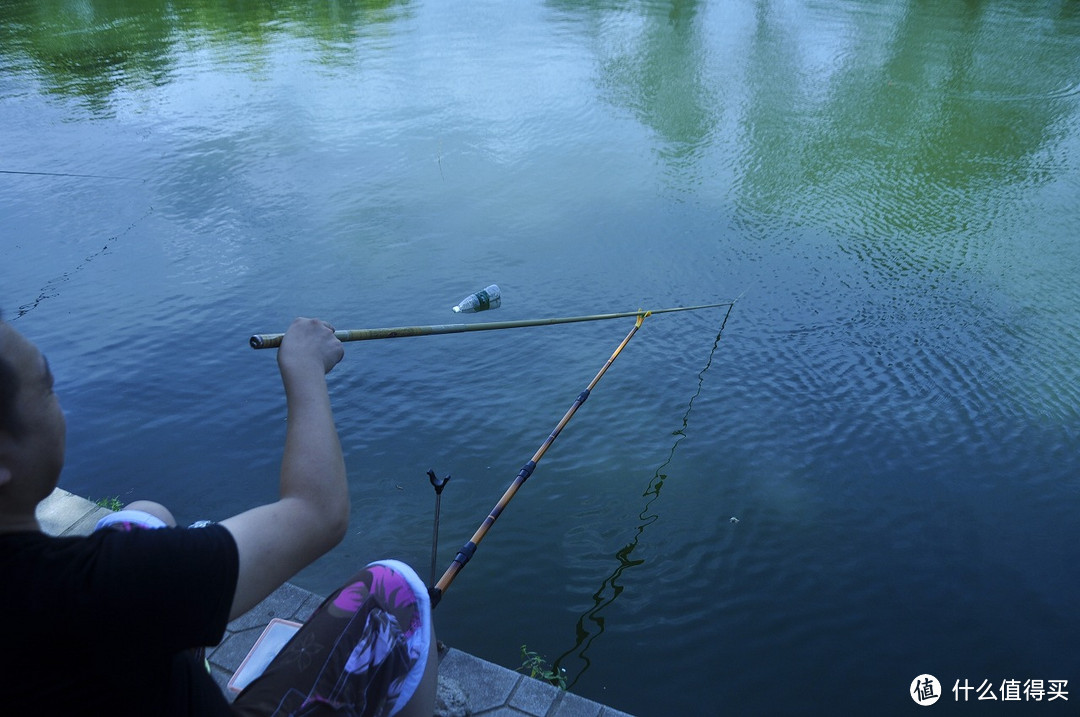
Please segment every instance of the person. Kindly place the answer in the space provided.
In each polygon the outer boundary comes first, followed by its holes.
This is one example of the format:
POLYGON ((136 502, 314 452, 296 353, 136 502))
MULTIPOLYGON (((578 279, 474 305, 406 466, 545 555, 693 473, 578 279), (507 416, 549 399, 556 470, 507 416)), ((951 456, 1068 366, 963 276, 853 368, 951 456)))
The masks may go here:
POLYGON ((36 518, 36 506, 57 487, 64 461, 66 426, 48 362, 39 349, 0 317, 0 713, 7 715, 297 715, 431 715, 434 707, 437 660, 429 599, 423 584, 408 565, 383 560, 366 566, 325 601, 265 670, 230 704, 196 652, 221 641, 227 624, 257 604, 297 572, 342 540, 351 515, 345 465, 332 414, 326 376, 345 354, 329 323, 300 317, 289 326, 276 356, 287 403, 287 426, 279 481, 280 499, 203 527, 178 527, 172 514, 161 504, 137 500, 84 537, 45 536, 36 518))

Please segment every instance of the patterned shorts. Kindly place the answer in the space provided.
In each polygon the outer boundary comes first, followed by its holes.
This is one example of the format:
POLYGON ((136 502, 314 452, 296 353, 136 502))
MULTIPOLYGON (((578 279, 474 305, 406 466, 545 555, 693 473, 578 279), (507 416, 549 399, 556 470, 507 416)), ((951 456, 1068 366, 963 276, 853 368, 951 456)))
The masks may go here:
POLYGON ((233 705, 236 714, 246 716, 301 717, 329 715, 349 717, 391 717, 399 712, 415 693, 429 664, 432 637, 429 596, 423 582, 407 564, 387 559, 370 564, 327 599, 270 663, 266 670, 238 695, 233 705))

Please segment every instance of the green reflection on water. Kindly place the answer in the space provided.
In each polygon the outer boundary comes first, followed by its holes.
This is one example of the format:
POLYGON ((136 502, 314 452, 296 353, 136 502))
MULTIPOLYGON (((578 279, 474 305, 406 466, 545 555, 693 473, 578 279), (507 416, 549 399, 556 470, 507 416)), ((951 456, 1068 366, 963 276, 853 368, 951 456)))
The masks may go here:
MULTIPOLYGON (((1076 94, 1067 90, 1075 79, 1067 68, 1080 62, 1075 23, 1059 27, 1048 18, 1069 16, 1068 4, 1017 4, 987 3, 912 3, 896 6, 886 24, 875 17, 875 33, 859 36, 821 68, 816 96, 806 97, 805 59, 799 56, 799 38, 764 11, 759 14, 747 86, 753 108, 743 120, 747 142, 738 202, 746 213, 759 217, 785 213, 861 237, 934 236, 973 229, 972 220, 992 221, 992 206, 1014 187, 1047 181, 1053 144, 1062 137, 1062 122, 1075 129, 1076 94), (1027 39, 1014 41, 1017 32, 1027 39)), ((845 25, 857 29, 871 12, 857 7, 845 25)))
POLYGON ((223 63, 242 62, 256 70, 270 52, 270 44, 281 37, 298 37, 312 42, 321 50, 323 62, 333 63, 350 54, 350 44, 376 27, 398 19, 408 0, 346 0, 335 2, 222 3, 205 0, 177 4, 163 0, 87 0, 83 2, 16 0, 0 4, 0 54, 9 70, 32 71, 51 93, 83 98, 94 115, 108 116, 113 95, 123 89, 131 90, 168 83, 183 53, 196 47, 209 47, 223 63))

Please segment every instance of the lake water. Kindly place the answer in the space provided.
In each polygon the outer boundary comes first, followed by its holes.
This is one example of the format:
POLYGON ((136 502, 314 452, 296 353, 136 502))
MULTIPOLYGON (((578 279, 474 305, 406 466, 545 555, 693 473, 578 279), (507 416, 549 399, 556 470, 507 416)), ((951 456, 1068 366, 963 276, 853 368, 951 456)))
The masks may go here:
MULTIPOLYGON (((285 413, 273 352, 247 348, 249 334, 283 330, 294 315, 323 316, 340 329, 540 318, 739 300, 724 325, 725 309, 651 316, 545 456, 435 611, 441 639, 509 668, 520 664, 523 644, 563 671, 574 692, 639 715, 898 714, 918 709, 908 690, 918 674, 936 675, 949 713, 964 711, 962 686, 993 687, 994 703, 969 693, 968 713, 1065 714, 1080 698, 1080 625, 1077 621, 1080 457, 1080 4, 1069 0, 973 2, 397 2, 5 1, 0 11, 0 308, 49 355, 70 425, 64 488, 86 497, 156 498, 184 521, 221 518, 274 497, 285 413), (1009 704, 1014 682, 1067 680, 1068 701, 1009 704), (499 310, 457 318, 449 307, 494 281, 504 290, 499 310)), ((295 581, 322 593, 369 559, 397 556, 429 574, 434 495, 425 472, 454 476, 443 495, 439 574, 633 324, 626 320, 349 344, 330 382, 353 489, 349 538, 295 581)))

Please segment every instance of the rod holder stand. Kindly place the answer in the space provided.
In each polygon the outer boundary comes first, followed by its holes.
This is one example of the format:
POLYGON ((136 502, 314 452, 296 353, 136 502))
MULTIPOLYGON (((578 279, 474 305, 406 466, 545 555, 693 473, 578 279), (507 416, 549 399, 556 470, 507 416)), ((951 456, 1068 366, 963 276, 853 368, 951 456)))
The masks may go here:
POLYGON ((451 478, 449 474, 443 478, 438 478, 435 474, 433 470, 429 470, 427 474, 437 496, 441 496, 442 491, 451 478))
POLYGON ((432 469, 426 473, 436 493, 436 501, 434 517, 431 566, 431 583, 432 589, 434 589, 436 578, 437 547, 438 541, 442 491, 451 478, 449 474, 442 478, 438 478, 432 469))

